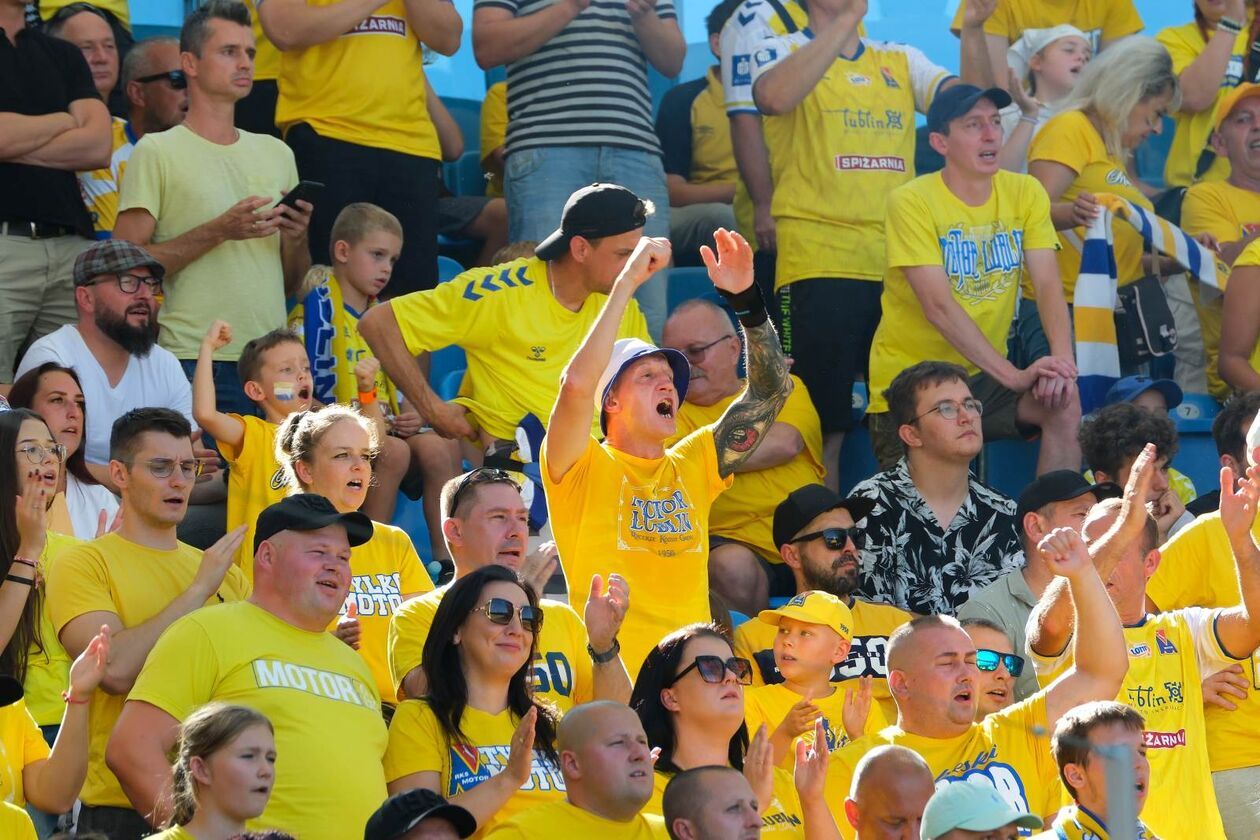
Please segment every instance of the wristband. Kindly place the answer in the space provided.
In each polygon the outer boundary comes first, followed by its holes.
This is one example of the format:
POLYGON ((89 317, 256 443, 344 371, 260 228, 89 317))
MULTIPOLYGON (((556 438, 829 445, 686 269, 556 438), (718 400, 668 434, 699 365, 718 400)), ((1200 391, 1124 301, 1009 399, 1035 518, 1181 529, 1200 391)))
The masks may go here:
POLYGON ((768 314, 759 287, 754 283, 747 289, 738 293, 730 293, 721 289, 717 290, 734 311, 741 325, 746 328, 758 327, 768 321, 768 314))
POLYGON ((1241 33, 1244 23, 1225 17, 1221 17, 1217 22, 1217 29, 1236 36, 1241 33))
POLYGON ((34 561, 20 556, 14 556, 12 562, 28 566, 33 569, 38 573, 40 570, 40 565, 38 561, 34 561))
POLYGON ((377 396, 375 390, 370 391, 362 391, 358 392, 358 401, 360 406, 365 406, 373 404, 377 401, 377 396))
POLYGON ((607 651, 598 654, 588 642, 587 649, 588 653, 595 664, 604 664, 612 661, 619 655, 621 647, 618 639, 614 638, 612 647, 607 651))
POLYGON ((29 587, 33 587, 35 582, 34 580, 20 577, 10 574, 6 574, 4 578, 6 581, 10 581, 24 585, 29 587))
POLYGON ((1027 123, 1035 126, 1038 124, 1038 120, 1036 117, 1032 117, 1024 115, 1020 115, 1019 121, 1023 123, 1027 123))
POLYGON ((69 690, 64 690, 61 694, 63 701, 69 704, 90 704, 90 698, 81 700, 77 699, 74 699, 69 690))

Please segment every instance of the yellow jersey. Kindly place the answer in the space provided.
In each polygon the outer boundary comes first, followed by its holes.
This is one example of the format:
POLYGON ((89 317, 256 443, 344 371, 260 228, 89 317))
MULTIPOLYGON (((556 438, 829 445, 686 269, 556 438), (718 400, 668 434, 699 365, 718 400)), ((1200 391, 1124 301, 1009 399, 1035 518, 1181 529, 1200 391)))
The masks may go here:
MULTIPOLYGON (((794 388, 775 421, 792 427, 801 435, 805 447, 786 463, 764 469, 735 473, 732 487, 715 500, 710 515, 710 534, 739 542, 754 549, 768 562, 781 563, 782 559, 774 542, 771 528, 775 506, 792 491, 807 484, 820 483, 825 473, 822 463, 822 437, 820 421, 804 382, 793 375, 794 388)), ((675 442, 702 427, 714 425, 740 394, 736 393, 707 407, 684 401, 677 414, 677 434, 670 442, 675 442)))
MULTIPOLYGON (((1221 647, 1214 628, 1218 611, 1190 607, 1148 616, 1140 624, 1123 628, 1129 655, 1129 669, 1116 700, 1137 710, 1145 717, 1145 741, 1151 766, 1149 795, 1142 814, 1144 822, 1163 837, 1225 838, 1210 774, 1201 682, 1202 674, 1215 672, 1235 662, 1221 647)), ((1043 686, 1068 669, 1073 660, 1073 644, 1069 644, 1060 657, 1044 657, 1028 651, 1043 686)))
MULTIPOLYGON (((593 700, 593 664, 586 649, 588 638, 582 619, 568 604, 541 598, 540 603, 544 616, 543 627, 537 641, 537 654, 533 664, 532 688, 535 694, 553 703, 562 714, 572 707, 593 700)), ((423 651, 436 610, 449 584, 418 598, 404 602, 389 621, 387 648, 391 683, 402 700, 402 682, 406 675, 423 663, 423 651)))
MULTIPOLYGON (((1028 156, 1029 163, 1044 160, 1060 164, 1074 171, 1077 177, 1058 200, 1071 204, 1080 193, 1111 193, 1153 212, 1153 204, 1129 179, 1124 162, 1107 153, 1102 137, 1082 112, 1071 110, 1057 115, 1044 124, 1031 141, 1028 156)), ((1133 226, 1121 221, 1112 224, 1117 277, 1122 287, 1143 277, 1141 260, 1144 247, 1141 235, 1133 226)), ((1057 256, 1067 301, 1071 303, 1080 269, 1081 247, 1086 232, 1082 226, 1058 234, 1062 246, 1057 256)), ((1031 299, 1033 295, 1030 280, 1024 286, 1024 296, 1031 299)))
MULTIPOLYGON (((408 18, 404 0, 388 0, 357 25, 338 38, 314 46, 281 52, 276 123, 285 134, 295 124, 306 123, 322 137, 441 161, 437 132, 427 108, 423 52, 420 38, 408 18)), ((308 0, 308 6, 331 6, 340 0, 308 0)))
MULTIPOLYGON (((953 76, 914 47, 862 38, 854 58, 838 57, 813 90, 790 113, 762 117, 775 188, 772 206, 779 243, 775 280, 776 290, 800 279, 824 277, 882 280, 885 264, 884 204, 889 192, 914 178, 915 112, 925 113, 941 85, 953 76), (862 195, 860 201, 836 201, 836 195, 862 195)), ((813 39, 813 32, 809 28, 763 40, 752 55, 752 82, 813 39)))
POLYGON ((255 40, 254 81, 274 80, 278 79, 280 70, 280 52, 268 38, 262 27, 258 16, 257 7, 260 0, 243 0, 249 9, 251 20, 251 26, 255 40))
POLYGON ((174 826, 154 835, 152 835, 146 840, 197 840, 182 826, 174 826))
MULTIPOLYGON (((483 165, 487 157, 493 152, 506 144, 508 118, 507 111, 507 81, 501 81, 491 85, 487 90, 480 110, 480 152, 483 165)), ((485 195, 489 197, 500 197, 504 195, 503 178, 501 174, 491 174, 487 173, 485 195)))
POLYGON ((545 837, 566 838, 598 838, 602 840, 669 840, 663 816, 640 813, 628 822, 615 822, 575 806, 565 799, 531 808, 500 824, 487 835, 492 840, 534 840, 545 837))
POLYGON ((0 802, 0 835, 11 840, 39 840, 32 821, 30 817, 24 809, 10 802, 0 802))
MULTIPOLYGON (((889 635, 912 618, 911 614, 894 606, 855 599, 850 606, 853 618, 853 637, 848 658, 833 669, 831 680, 840 690, 857 688, 857 680, 864 676, 872 677, 873 706, 879 706, 881 717, 890 722, 897 721, 897 708, 888 688, 886 651, 889 635)), ((754 619, 741 624, 735 631, 734 654, 754 662, 753 686, 782 683, 774 658, 773 643, 778 628, 754 619)))
POLYGON ((290 492, 285 473, 275 457, 275 436, 278 426, 262 418, 231 414, 244 425, 244 436, 238 448, 222 440, 217 442, 223 458, 229 463, 226 525, 228 532, 243 524, 247 526, 236 561, 248 580, 252 582, 254 550, 254 535, 258 517, 267 507, 282 500, 290 492))
POLYGON ((843 812, 844 793, 849 790, 857 763, 870 749, 887 744, 895 744, 911 749, 924 759, 936 778, 937 788, 949 783, 963 782, 993 786, 1012 809, 1043 815, 1052 814, 1058 809, 1062 790, 1057 766, 1051 755, 1045 695, 1039 694, 976 722, 963 734, 952 738, 939 739, 910 734, 895 724, 874 735, 865 736, 832 756, 827 777, 828 805, 843 837, 853 840, 854 832, 843 812))
MULTIPOLYGON (((1144 23, 1131 0, 999 0, 997 8, 984 25, 984 33, 1003 37, 1012 44, 1028 29, 1047 28, 1066 23, 1073 25, 1084 32, 1096 55, 1103 41, 1111 41, 1143 30, 1144 23)), ((964 3, 960 2, 950 28, 956 34, 960 33, 965 9, 964 3)))
MULTIPOLYGON (((762 838, 805 838, 805 833, 799 798, 791 771, 775 768, 771 803, 761 814, 762 825, 761 834, 762 838)), ((665 788, 674 774, 659 770, 654 773, 654 789, 651 797, 642 810, 644 814, 663 815, 663 797, 665 788)))
MULTIPOLYGON (((134 543, 114 532, 93 540, 65 549, 49 572, 46 595, 52 621, 58 635, 72 619, 95 611, 116 613, 124 628, 136 627, 152 619, 192 585, 203 558, 200 550, 182 543, 172 550, 157 550, 134 543)), ((105 748, 126 698, 97 689, 93 694, 90 709, 89 766, 80 798, 86 805, 131 807, 116 778, 104 763, 105 748)), ((215 595, 206 604, 240 600, 248 596, 251 587, 239 568, 231 567, 215 595)))
POLYGON ((53 564, 66 549, 84 541, 67 535, 49 531, 46 536, 45 547, 41 559, 44 571, 44 579, 41 586, 44 595, 38 628, 40 645, 31 644, 27 654, 27 670, 23 684, 25 705, 38 726, 60 724, 65 710, 65 703, 60 693, 67 688, 71 661, 60 641, 51 614, 47 592, 47 579, 53 564))
MULTIPOLYGON (((1221 243, 1237 241, 1260 230, 1260 193, 1240 188, 1223 180, 1194 184, 1186 192, 1183 199, 1181 225, 1185 231, 1193 236, 1204 232, 1212 234, 1221 243)), ((1217 293, 1206 294, 1198 282, 1191 282, 1190 287, 1199 317, 1207 362, 1206 369, 1209 393, 1222 402, 1231 394, 1231 388, 1220 378, 1218 369, 1223 297, 1217 293)), ((1260 254, 1253 251, 1248 257, 1252 265, 1260 264, 1260 254)), ((1260 360, 1253 357, 1253 367, 1260 360)), ((1236 265, 1243 259, 1241 253, 1236 265)))
POLYGON ((593 575, 616 572, 625 577, 634 600, 619 633, 623 661, 633 680, 649 651, 666 635, 686 624, 710 620, 708 569, 708 536, 710 508, 717 495, 731 486, 732 478, 720 476, 712 427, 703 427, 666 450, 663 458, 642 459, 590 438, 585 452, 558 482, 551 478, 545 439, 542 457, 542 473, 553 532, 571 595, 585 591, 593 575))
MULTIPOLYGON (((421 700, 406 700, 399 704, 389 728, 389 740, 384 762, 386 779, 390 783, 416 773, 433 772, 440 774, 439 794, 448 799, 457 797, 501 772, 506 767, 513 735, 520 721, 508 709, 494 715, 466 705, 459 721, 459 727, 467 741, 451 742, 428 703, 421 700)), ((496 827, 528 809, 564 800, 566 788, 561 770, 539 750, 534 749, 530 777, 489 820, 479 826, 474 838, 483 838, 496 827)))
POLYGON ((247 706, 265 714, 274 726, 276 747, 275 784, 263 815, 247 823, 250 830, 277 829, 307 840, 340 840, 361 833, 367 820, 387 796, 382 765, 387 737, 372 676, 363 660, 330 633, 302 630, 247 601, 200 609, 172 623, 155 644, 127 700, 149 703, 180 721, 210 700, 247 706))
POLYGON ((889 410, 883 394, 897 374, 918 362, 928 359, 955 362, 973 375, 980 371, 929 322, 904 270, 909 267, 938 266, 944 270, 953 297, 997 352, 1005 357, 1027 251, 1057 248, 1057 238, 1050 220, 1050 204, 1044 188, 1033 177, 1003 170, 995 174, 989 199, 979 207, 966 204, 949 189, 939 172, 925 175, 892 192, 887 203, 888 257, 881 303, 883 314, 873 339, 870 361, 870 404, 867 413, 878 414, 889 410))
POLYGON ((112 121, 112 148, 110 162, 107 167, 77 173, 81 193, 92 220, 93 228, 98 239, 110 238, 118 213, 119 187, 137 139, 128 120, 114 117, 112 121))
MULTIPOLYGON (((1062 810, 1055 819, 1049 830, 1033 835, 1033 840, 1108 840, 1110 835, 1103 820, 1079 804, 1072 804, 1062 810)), ((1139 821, 1135 828, 1134 840, 1159 840, 1139 821)))
MULTIPOLYGON (((764 724, 769 735, 781 724, 794 705, 801 701, 803 697, 781 683, 745 689, 745 721, 750 737, 764 724)), ((845 687, 834 686, 833 693, 826 697, 816 697, 811 701, 820 711, 828 749, 834 751, 852 742, 844 727, 843 718, 845 687)), ((862 734, 874 734, 889 725, 878 704, 873 702, 862 734)), ((790 772, 794 766, 796 743, 803 740, 812 747, 815 733, 811 729, 793 740, 791 748, 778 764, 790 772)))
MULTIPOLYGON (((1235 269, 1241 267, 1255 267, 1260 266, 1260 240, 1254 240, 1246 246, 1233 265, 1235 269)), ((1260 339, 1253 350, 1249 359, 1249 363, 1253 370, 1260 371, 1260 339)))
MULTIPOLYGON (((594 323, 607 296, 592 293, 576 313, 562 306, 551 293, 546 261, 531 256, 493 267, 474 268, 433 289, 415 292, 390 301, 409 353, 418 354, 457 344, 466 351, 468 367, 456 402, 467 407, 472 421, 494 438, 514 440, 516 427, 527 414, 546 424, 557 397, 561 374, 594 323)), ((646 322, 636 302, 629 303, 616 337, 648 339, 646 322)), ((598 432, 598 419, 592 406, 592 434, 598 432)))
POLYGON ((26 803, 23 788, 23 772, 25 767, 35 762, 47 759, 51 751, 38 726, 28 710, 24 701, 20 699, 14 703, 0 708, 0 801, 12 803, 20 806, 26 803))

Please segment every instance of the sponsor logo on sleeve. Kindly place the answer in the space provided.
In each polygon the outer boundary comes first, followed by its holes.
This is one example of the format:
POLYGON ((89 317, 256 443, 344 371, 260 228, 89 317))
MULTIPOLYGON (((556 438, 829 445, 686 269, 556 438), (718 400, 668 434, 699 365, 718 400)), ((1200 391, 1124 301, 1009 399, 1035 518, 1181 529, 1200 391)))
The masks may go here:
POLYGON ((758 67, 763 67, 775 61, 777 57, 777 50, 772 47, 766 47, 757 51, 754 55, 754 59, 758 67))
POLYGON ((732 79, 731 81, 733 86, 746 86, 751 84, 751 59, 749 54, 735 54, 732 60, 732 79))

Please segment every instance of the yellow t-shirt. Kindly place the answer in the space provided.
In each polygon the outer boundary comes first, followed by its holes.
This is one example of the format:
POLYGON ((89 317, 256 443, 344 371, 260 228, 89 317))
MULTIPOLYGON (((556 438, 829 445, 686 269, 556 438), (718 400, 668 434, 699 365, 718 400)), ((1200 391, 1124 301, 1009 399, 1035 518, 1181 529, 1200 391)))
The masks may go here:
MULTIPOLYGON (((1260 240, 1256 240, 1247 245, 1233 264, 1234 269, 1246 266, 1253 267, 1260 266, 1260 240)), ((1258 339, 1249 359, 1249 363, 1253 370, 1260 371, 1260 339, 1258 339)), ((1236 279, 1232 282, 1241 282, 1236 279)))
MULTIPOLYGON (((307 123, 322 137, 441 161, 437 131, 427 110, 423 51, 419 36, 409 20, 403 0, 387 0, 363 21, 338 38, 306 48, 286 51, 280 55, 279 94, 276 115, 277 125, 286 133, 296 123, 307 123)), ((308 0, 308 5, 320 7, 332 6, 340 0, 308 0)))
MULTIPOLYGON (((91 541, 65 549, 50 571, 47 584, 49 611, 58 635, 71 620, 93 611, 116 613, 124 628, 135 627, 153 618, 191 585, 200 566, 203 552, 180 542, 175 550, 156 550, 132 542, 113 532, 91 541)), ((123 706, 125 697, 95 690, 90 707, 90 737, 88 775, 80 798, 88 805, 131 807, 116 778, 104 764, 105 747, 123 706)), ((249 595, 249 584, 239 569, 230 567, 218 591, 206 604, 241 600, 249 595)))
MULTIPOLYGON (((1200 112, 1179 111, 1174 114, 1175 131, 1165 166, 1164 177, 1167 186, 1188 186, 1195 182, 1195 172, 1199 159, 1215 129, 1219 105, 1224 96, 1243 81, 1245 58, 1250 47, 1249 26, 1245 26, 1236 37, 1231 56, 1213 104, 1200 112)), ((1166 47, 1172 59, 1174 72, 1181 75, 1203 52, 1207 45, 1198 22, 1193 21, 1185 24, 1164 29, 1158 33, 1157 40, 1166 47)), ((1200 180, 1206 182, 1223 180, 1229 176, 1230 168, 1228 158, 1218 154, 1200 180)))
POLYGON ((43 607, 40 614, 38 630, 41 646, 31 645, 27 655, 27 673, 23 684, 25 704, 39 726, 60 724, 66 706, 60 694, 67 688, 71 661, 60 641, 52 619, 47 592, 47 576, 58 557, 68 548, 84 542, 74 537, 49 531, 46 537, 45 549, 41 557, 45 578, 42 586, 44 594, 43 607))
MULTIPOLYGON (((822 465, 822 436, 819 418, 805 384, 793 375, 794 389, 776 420, 799 431, 805 445, 801 452, 785 463, 765 469, 735 474, 732 487, 715 500, 710 515, 710 534, 739 542, 756 549, 764 559, 774 563, 782 563, 771 528, 775 506, 792 491, 807 484, 822 482, 825 471, 822 465)), ((728 407, 740 394, 734 394, 708 407, 685 401, 678 412, 676 442, 702 426, 710 426, 717 422, 728 407)))
POLYGON ((703 90, 691 102, 691 169, 689 182, 698 184, 717 183, 736 183, 739 179, 730 133, 730 125, 726 112, 724 88, 716 68, 711 68, 706 75, 707 82, 703 90))
POLYGON ((47 759, 51 752, 38 726, 26 707, 25 701, 20 699, 14 703, 0 708, 0 801, 13 803, 20 806, 25 804, 22 773, 25 767, 35 762, 47 759))
MULTIPOLYGON (((767 838, 805 838, 805 833, 799 798, 791 772, 775 768, 772 790, 772 800, 768 808, 761 815, 762 823, 761 836, 767 838)), ((663 815, 663 797, 665 788, 674 774, 659 770, 654 773, 654 787, 652 795, 642 810, 642 814, 663 815)))
MULTIPOLYGON (((1130 181, 1123 162, 1107 153, 1102 137, 1082 112, 1073 110, 1054 116, 1038 131, 1030 144, 1028 158, 1030 163, 1040 160, 1055 162, 1070 169, 1078 175, 1058 201, 1070 203, 1082 192, 1114 194, 1153 212, 1152 202, 1130 181)), ((1118 283, 1123 286, 1143 277, 1141 259, 1144 247, 1142 237, 1133 226, 1121 220, 1112 224, 1118 283)), ((1080 268, 1080 244, 1086 235, 1083 226, 1059 233, 1061 248, 1057 256, 1067 302, 1071 303, 1080 268)), ((1024 296, 1032 298, 1031 282, 1026 282, 1024 296)))
MULTIPOLYGON (((129 32, 131 28, 128 0, 100 0, 100 2, 94 2, 93 5, 110 12, 116 17, 129 32)), ((75 0, 41 0, 38 5, 39 13, 46 22, 62 8, 71 4, 75 0)))
MULTIPOLYGON (((1235 242, 1260 229, 1260 193, 1240 188, 1222 180, 1194 184, 1185 192, 1182 208, 1182 227, 1189 234, 1211 233, 1221 243, 1235 242)), ((1218 368, 1223 299, 1220 294, 1205 294, 1199 284, 1191 282, 1190 286, 1199 318, 1207 360, 1206 370, 1209 391, 1213 397, 1224 401, 1232 390, 1219 376, 1218 368)), ((1260 264, 1260 251, 1247 248, 1234 264, 1260 264), (1245 255, 1250 262, 1242 262, 1245 255)), ((1253 366, 1259 360, 1253 358, 1253 366)))
POLYGON ((38 840, 38 836, 30 817, 24 809, 8 802, 0 802, 0 835, 11 840, 38 840))
MULTIPOLYGON (((458 724, 468 742, 450 743, 428 703, 421 700, 406 700, 399 704, 389 728, 389 742, 384 761, 386 779, 391 783, 406 776, 427 771, 440 773, 439 795, 450 799, 475 787, 503 770, 509 757, 511 740, 519 722, 509 709, 494 715, 467 705, 458 724)), ((528 809, 565 799, 566 786, 561 771, 537 748, 533 756, 531 776, 491 819, 479 826, 474 838, 484 837, 499 824, 528 809)))
MULTIPOLYGON (((500 147, 505 145, 508 121, 506 96, 507 92, 507 81, 501 81, 492 85, 487 89, 480 112, 480 155, 483 163, 490 154, 500 147)), ((485 195, 489 197, 500 197, 504 195, 502 174, 494 174, 487 179, 485 195)))
POLYGON ((1051 756, 1049 730, 1044 692, 973 723, 967 733, 951 738, 939 739, 910 734, 894 724, 875 735, 865 736, 832 756, 827 778, 828 804, 843 836, 852 840, 854 832, 843 812, 844 797, 835 792, 849 791, 856 763, 871 749, 887 744, 896 744, 913 750, 925 760, 935 777, 938 790, 945 783, 965 782, 993 786, 1013 809, 1044 815, 1052 814, 1059 808, 1062 789, 1056 764, 1051 756))
MULTIPOLYGON (((1145 26, 1132 0, 999 0, 996 10, 986 22, 984 28, 985 33, 1005 37, 1009 44, 1019 39, 1025 30, 1035 28, 1048 28, 1065 23, 1072 24, 1085 33, 1096 54, 1102 43, 1140 32, 1145 26)), ((961 1, 951 24, 951 30, 957 35, 960 31, 966 6, 961 1)))
MULTIPOLYGON (((874 705, 879 706, 881 717, 890 722, 897 721, 897 709, 888 688, 886 654, 888 639, 893 632, 911 619, 911 614, 893 606, 855 599, 851 606, 854 633, 848 658, 834 668, 831 679, 838 689, 856 689, 859 677, 871 676, 874 705)), ((735 629, 734 654, 754 662, 753 686, 782 682, 774 660, 773 643, 778 628, 757 620, 749 620, 735 629)))
MULTIPOLYGON (((352 584, 350 592, 339 613, 343 617, 352 605, 360 625, 359 653, 371 671, 381 697, 389 704, 398 699, 388 664, 387 651, 387 637, 392 618, 399 610, 405 597, 433 591, 433 585, 407 533, 396 527, 374 522, 374 534, 368 542, 351 549, 352 584)), ((337 625, 334 619, 329 629, 337 625)))
POLYGON ((542 472, 553 532, 571 595, 585 591, 593 575, 616 572, 625 577, 634 600, 619 633, 622 659, 633 679, 649 651, 666 635, 686 624, 710 620, 708 569, 708 534, 711 505, 718 494, 731 486, 732 478, 720 476, 712 427, 704 427, 668 449, 661 459, 642 459, 590 438, 585 452, 559 482, 553 481, 548 470, 546 440, 543 447, 542 472))
MULTIPOLYGON (((145 134, 134 147, 120 186, 118 213, 141 207, 156 219, 152 242, 163 243, 213 219, 247 197, 258 196, 277 200, 299 182, 293 153, 277 137, 241 131, 235 144, 222 145, 205 140, 183 124, 167 130, 145 134)), ((196 360, 209 318, 221 318, 232 325, 233 341, 213 353, 215 360, 236 363, 245 344, 285 323, 284 283, 279 234, 265 237, 223 242, 165 279, 159 342, 179 359, 196 360)))
MULTIPOLYGON (((780 683, 745 689, 745 722, 751 738, 763 723, 769 735, 781 724, 793 706, 803 697, 780 683)), ((829 697, 816 697, 812 701, 821 713, 828 749, 834 751, 850 743, 843 721, 845 689, 837 685, 829 697)), ((873 734, 889 725, 878 704, 872 703, 862 735, 873 734)), ((778 765, 790 771, 794 767, 796 743, 802 740, 812 746, 815 734, 810 730, 793 740, 791 748, 778 765)))
POLYGON ((546 837, 563 838, 588 838, 602 840, 669 840, 663 816, 642 814, 627 822, 615 822, 574 806, 567 799, 533 807, 500 824, 487 835, 492 840, 535 840, 546 837))
MULTIPOLYGON (((1179 532, 1161 548, 1161 563, 1147 585, 1147 595, 1159 609, 1172 610, 1190 606, 1214 608, 1237 605, 1242 600, 1229 540, 1221 523, 1219 511, 1197 519, 1179 532)), ((1231 698, 1238 707, 1234 712, 1212 705, 1204 706, 1209 762, 1213 772, 1260 765, 1260 747, 1254 736, 1260 717, 1260 648, 1249 659, 1240 663, 1249 685, 1246 699, 1231 698)), ((1260 520, 1253 527, 1253 535, 1260 539, 1260 520)))
POLYGON ((249 9, 251 18, 251 26, 255 40, 254 81, 278 80, 280 69, 280 52, 270 41, 263 30, 257 12, 257 7, 259 0, 243 0, 249 9))
POLYGON ((128 121, 114 116, 112 120, 112 149, 110 163, 107 167, 77 173, 81 194, 91 216, 94 230, 98 239, 110 238, 118 213, 119 188, 136 140, 128 121))
MULTIPOLYGON (((888 193, 914 178, 915 112, 925 113, 941 85, 952 76, 914 47, 862 38, 855 58, 837 57, 816 87, 787 114, 762 117, 775 188, 772 205, 779 243, 775 280, 776 290, 799 279, 830 277, 882 280, 885 264, 884 202, 888 193), (862 200, 838 201, 836 195, 860 195, 862 200)), ((763 42, 752 59, 754 86, 761 75, 813 40, 812 30, 807 28, 763 42)), ((770 20, 771 30, 784 28, 781 19, 770 20)))
MULTIPOLYGON (((568 604, 543 598, 540 603, 544 616, 543 628, 537 641, 538 652, 533 665, 533 691, 542 698, 554 703, 562 714, 574 706, 593 700, 593 664, 586 649, 588 638, 582 619, 568 604)), ((423 651, 434 616, 448 585, 406 602, 395 613, 388 627, 388 664, 392 682, 401 698, 401 684, 406 675, 423 663, 423 651)))
MULTIPOLYGON (((529 413, 546 425, 557 397, 561 373, 576 352, 603 307, 606 296, 592 293, 576 313, 564 308, 551 293, 545 262, 533 256, 497 266, 472 269, 433 289, 412 293, 390 301, 409 353, 416 354, 457 344, 466 351, 468 368, 457 403, 468 407, 472 421, 495 438, 513 440, 517 424, 529 413)), ((636 303, 630 302, 616 338, 636 337, 648 341, 646 322, 636 303)), ((598 432, 598 420, 592 406, 592 433, 598 432)))
POLYGON ((175 826, 155 835, 151 835, 147 840, 197 840, 182 826, 175 826))
POLYGON ((889 410, 882 394, 899 372, 922 360, 937 360, 958 363, 972 376, 980 371, 929 322, 903 270, 908 267, 940 266, 946 274, 952 295, 998 353, 1006 356, 1007 340, 1015 312, 1026 251, 1058 247, 1050 217, 1047 193, 1033 177, 1003 170, 996 173, 988 201, 976 208, 963 202, 946 186, 939 172, 920 177, 891 193, 887 206, 888 260, 881 302, 883 314, 873 340, 870 362, 870 414, 889 410))
POLYGON ((247 527, 236 561, 248 580, 252 582, 254 549, 254 535, 258 517, 267 507, 282 500, 289 492, 284 471, 275 458, 275 436, 278 426, 262 418, 230 414, 244 424, 244 436, 238 449, 224 441, 218 441, 222 456, 229 464, 226 527, 229 532, 244 523, 247 527))
POLYGON ((388 737, 380 713, 380 699, 367 666, 349 647, 329 633, 301 630, 247 601, 198 610, 174 622, 154 646, 127 700, 146 702, 181 720, 210 700, 247 706, 265 714, 274 726, 276 748, 275 785, 264 813, 247 824, 251 830, 276 829, 306 840, 342 840, 362 833, 365 822, 387 797, 382 762, 388 737))
MULTIPOLYGON (((1123 628, 1129 655, 1129 669, 1116 700, 1137 709, 1145 718, 1145 739, 1151 768, 1148 798, 1142 813, 1143 822, 1161 837, 1225 838, 1210 775, 1201 682, 1202 674, 1212 673, 1236 662, 1220 646, 1215 629, 1217 611, 1191 607, 1179 611, 1148 615, 1141 624, 1123 628)), ((1065 671, 1073 662, 1073 644, 1059 657, 1043 657, 1029 651, 1040 682, 1044 685, 1065 671)))

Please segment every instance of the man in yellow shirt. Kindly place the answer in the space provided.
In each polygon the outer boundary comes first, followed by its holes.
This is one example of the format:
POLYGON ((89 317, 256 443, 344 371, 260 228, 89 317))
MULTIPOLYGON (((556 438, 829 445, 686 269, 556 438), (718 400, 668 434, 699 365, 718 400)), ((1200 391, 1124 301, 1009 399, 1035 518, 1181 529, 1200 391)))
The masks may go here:
MULTIPOLYGON (((770 597, 786 597, 797 593, 790 568, 784 565, 770 530, 775 505, 794 489, 823 479, 821 426, 808 391, 800 380, 793 376, 794 390, 757 451, 737 472, 732 487, 715 501, 711 516, 709 560, 711 587, 732 608, 752 616, 765 607, 770 597)), ((686 399, 678 412, 677 431, 669 443, 675 443, 702 426, 714 424, 745 387, 738 369, 742 347, 726 311, 708 300, 696 299, 680 304, 666 321, 661 346, 678 350, 687 357, 691 367, 686 399)))
POLYGON ((175 621, 205 604, 240 600, 248 594, 248 582, 232 562, 245 528, 232 530, 205 553, 177 541, 176 529, 186 514, 188 499, 200 468, 194 457, 188 420, 170 409, 142 408, 126 413, 115 423, 111 443, 110 476, 128 512, 117 531, 67 549, 52 568, 47 585, 47 602, 51 620, 69 657, 78 657, 104 624, 112 630, 110 661, 103 681, 91 698, 89 772, 81 796, 80 831, 101 830, 113 837, 145 837, 150 824, 136 811, 106 763, 106 744, 128 693, 159 636, 175 621))
POLYGON ((159 826, 169 816, 170 754, 178 739, 181 719, 211 700, 248 706, 266 715, 274 728, 276 747, 275 783, 265 810, 248 828, 280 830, 307 840, 341 840, 362 835, 367 820, 386 797, 383 761, 388 734, 380 714, 380 697, 367 664, 351 648, 326 631, 350 591, 350 550, 372 536, 372 522, 360 512, 339 513, 327 499, 311 493, 289 496, 260 513, 255 540, 255 587, 248 601, 217 605, 188 615, 171 625, 154 647, 127 698, 105 755, 134 806, 159 826))
POLYGON ((936 96, 927 116, 930 143, 945 159, 944 170, 918 178, 891 192, 887 209, 887 262, 881 304, 883 314, 871 345, 869 418, 872 440, 881 468, 888 469, 902 454, 898 419, 892 418, 883 392, 900 372, 920 361, 936 359, 964 366, 973 395, 983 401, 982 427, 984 440, 1029 437, 1040 431, 1042 442, 1037 468, 1039 474, 1057 468, 1079 468, 1080 450, 1075 437, 1081 413, 1068 313, 1054 253, 1057 243, 1046 192, 1032 177, 999 169, 998 158, 1002 140, 999 109, 1011 104, 1010 96, 1000 89, 957 86, 936 96), (1031 278, 1052 352, 1022 370, 1007 359, 1007 340, 1025 271, 1031 278))
POLYGON ((739 317, 747 350, 748 386, 712 427, 707 425, 668 449, 664 444, 676 431, 676 415, 688 387, 689 367, 683 354, 634 339, 617 340, 618 326, 634 291, 670 261, 668 241, 642 238, 617 278, 592 329, 565 370, 542 449, 541 470, 560 559, 572 588, 596 574, 621 573, 635 594, 636 606, 624 622, 621 643, 631 673, 636 675, 649 649, 681 625, 710 620, 707 533, 711 504, 760 445, 793 388, 785 360, 753 277, 752 250, 740 236, 723 230, 716 233, 718 255, 706 246, 701 250, 709 275, 739 317), (601 444, 590 434, 586 422, 594 404, 607 439, 601 444))

